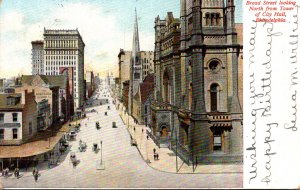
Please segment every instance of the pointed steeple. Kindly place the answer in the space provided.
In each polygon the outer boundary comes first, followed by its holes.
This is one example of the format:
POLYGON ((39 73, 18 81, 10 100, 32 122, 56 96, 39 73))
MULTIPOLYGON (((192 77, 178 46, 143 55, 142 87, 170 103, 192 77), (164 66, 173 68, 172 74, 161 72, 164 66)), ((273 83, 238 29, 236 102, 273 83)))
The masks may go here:
POLYGON ((140 51, 139 36, 138 29, 138 25, 137 12, 135 7, 135 18, 134 27, 133 38, 132 53, 132 57, 136 57, 137 56, 139 51, 140 51))

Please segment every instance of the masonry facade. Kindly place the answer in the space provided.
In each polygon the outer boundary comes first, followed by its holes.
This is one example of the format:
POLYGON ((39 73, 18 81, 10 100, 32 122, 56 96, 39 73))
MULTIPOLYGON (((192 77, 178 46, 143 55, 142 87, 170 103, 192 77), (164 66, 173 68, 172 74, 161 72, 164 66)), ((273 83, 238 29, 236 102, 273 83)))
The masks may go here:
POLYGON ((151 107, 152 115, 151 122, 152 134, 158 143, 167 144, 173 151, 177 148, 179 156, 187 163, 193 163, 197 158, 197 162, 210 163, 241 162, 243 154, 243 138, 241 89, 242 85, 242 41, 241 24, 236 28, 234 17, 234 1, 230 0, 225 1, 221 0, 181 0, 181 10, 180 19, 173 18, 172 13, 168 13, 166 19, 162 21, 158 16, 155 20, 155 56, 154 60, 155 68, 155 97, 151 107))
POLYGON ((42 41, 33 41, 32 43, 31 41, 32 47, 32 75, 43 74, 44 72, 44 50, 43 45, 44 47, 44 42, 42 41))
POLYGON ((34 92, 23 91, 20 93, 0 94, 0 145, 19 145, 25 142, 32 137, 37 133, 37 105, 35 99, 34 92))

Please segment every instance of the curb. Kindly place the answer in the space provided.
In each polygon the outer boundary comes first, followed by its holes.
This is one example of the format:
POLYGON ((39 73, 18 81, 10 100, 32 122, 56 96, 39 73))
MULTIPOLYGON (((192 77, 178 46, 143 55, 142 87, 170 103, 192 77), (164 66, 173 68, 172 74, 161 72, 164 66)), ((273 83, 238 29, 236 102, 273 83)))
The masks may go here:
MULTIPOLYGON (((161 172, 172 174, 243 174, 243 172, 185 172, 187 173, 174 172, 166 171, 158 169, 152 166, 148 163, 146 162, 144 157, 139 148, 138 147, 137 145, 136 148, 138 151, 143 160, 148 166, 154 170, 161 172)), ((120 114, 119 115, 123 123, 126 127, 126 131, 127 131, 131 139, 132 137, 132 136, 128 129, 128 128, 120 114)), ((207 166, 209 166, 208 164, 207 166)))

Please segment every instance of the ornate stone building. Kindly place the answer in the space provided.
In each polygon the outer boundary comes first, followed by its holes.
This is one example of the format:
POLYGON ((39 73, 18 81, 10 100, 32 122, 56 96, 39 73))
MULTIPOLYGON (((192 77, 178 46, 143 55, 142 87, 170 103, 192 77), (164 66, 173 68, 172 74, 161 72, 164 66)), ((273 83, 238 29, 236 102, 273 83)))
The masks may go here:
POLYGON ((243 153, 242 101, 240 99, 242 91, 238 89, 242 84, 242 48, 241 33, 236 33, 242 31, 241 26, 236 31, 234 16, 235 5, 233 0, 181 0, 181 10, 180 19, 173 18, 172 13, 168 13, 166 20, 161 20, 158 16, 155 20, 155 99, 152 103, 151 123, 152 135, 156 142, 178 151, 178 155, 186 162, 190 164, 196 161, 206 163, 241 162, 243 153))

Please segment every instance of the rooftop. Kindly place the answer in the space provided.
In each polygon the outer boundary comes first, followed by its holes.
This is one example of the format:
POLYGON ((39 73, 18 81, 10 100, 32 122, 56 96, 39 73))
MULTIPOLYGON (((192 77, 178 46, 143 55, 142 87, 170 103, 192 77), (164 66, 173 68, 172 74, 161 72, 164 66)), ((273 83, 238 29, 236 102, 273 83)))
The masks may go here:
POLYGON ((11 93, 7 94, 0 94, 0 109, 21 109, 25 106, 21 104, 21 101, 19 101, 14 105, 7 105, 7 98, 11 97, 14 98, 21 98, 21 93, 11 93))
POLYGON ((39 76, 45 83, 51 86, 58 86, 60 88, 66 88, 67 84, 67 76, 63 75, 22 75, 21 83, 31 85, 32 81, 37 77, 39 76))

